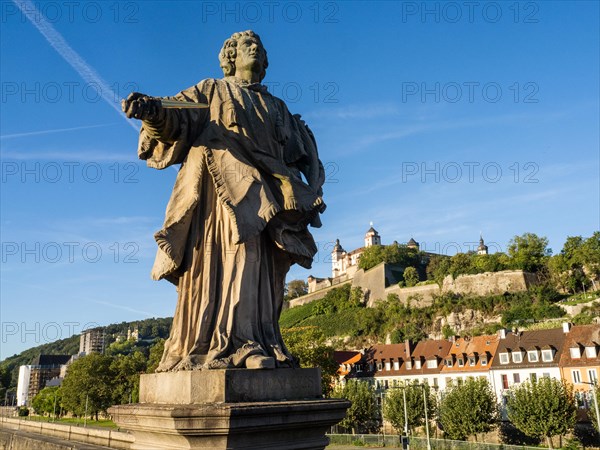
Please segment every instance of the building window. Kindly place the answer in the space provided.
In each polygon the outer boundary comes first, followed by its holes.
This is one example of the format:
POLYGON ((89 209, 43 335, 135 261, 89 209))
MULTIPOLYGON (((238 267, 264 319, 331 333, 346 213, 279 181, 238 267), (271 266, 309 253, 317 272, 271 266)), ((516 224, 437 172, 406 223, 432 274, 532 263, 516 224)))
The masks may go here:
POLYGON ((581 352, 579 347, 571 347, 570 350, 570 354, 571 358, 575 359, 579 359, 581 356, 581 352))
POLYGON ((572 373, 572 377, 573 383, 581 383, 581 374, 579 370, 573 370, 572 373))
POLYGON ((516 384, 520 383, 520 374, 518 373, 513 373, 513 382, 516 384))
POLYGON ((452 358, 447 358, 445 361, 446 366, 448 367, 452 367, 453 363, 453 362, 452 358))
POLYGON ((412 363, 411 361, 407 361, 406 364, 406 366, 407 370, 411 370, 412 368, 412 363))
POLYGON ((487 356, 482 356, 481 359, 481 364, 482 366, 486 366, 488 361, 487 358, 487 356))
POLYGON ((533 362, 534 363, 539 361, 538 352, 535 350, 531 351, 528 351, 528 358, 529 362, 533 362))
POLYGON ((393 365, 394 369, 395 370, 399 370, 399 361, 394 361, 393 365))
POLYGON ((521 363, 522 361, 523 356, 521 352, 512 352, 512 358, 514 363, 521 363))
POLYGON ((415 368, 417 369, 421 369, 421 363, 420 359, 419 359, 415 361, 415 368))
POLYGON ((428 360, 427 363, 427 368, 434 369, 432 368, 437 368, 437 360, 428 360))
POLYGON ((391 369, 391 364, 390 362, 386 362, 385 365, 385 369, 386 371, 390 371, 391 369))
POLYGON ((380 371, 381 371, 383 367, 382 364, 383 363, 378 363, 377 366, 377 370, 380 371))
POLYGON ((508 389, 509 387, 508 380, 508 376, 505 374, 503 374, 502 377, 502 383, 503 389, 508 389))
POLYGON ((585 348, 586 356, 589 358, 594 358, 597 356, 596 347, 594 346, 589 346, 585 348))
POLYGON ((471 356, 467 359, 469 359, 469 365, 471 366, 475 366, 476 362, 476 358, 475 356, 471 356))
POLYGON ((552 362, 553 360, 553 350, 549 349, 545 349, 547 350, 542 350, 542 360, 545 362, 552 362))
POLYGON ((592 383, 596 384, 598 380, 597 373, 596 369, 588 369, 588 381, 592 383))
POLYGON ((546 372, 542 374, 542 377, 546 378, 550 378, 550 373, 546 372))
POLYGON ((530 375, 530 379, 532 382, 536 382, 537 380, 537 375, 535 373, 531 373, 530 375))
POLYGON ((437 377, 434 377, 433 380, 433 386, 438 387, 438 381, 437 377))
POLYGON ((503 364, 508 364, 509 362, 509 357, 508 353, 500 353, 500 363, 503 364))
POLYGON ((463 367, 464 365, 464 360, 463 358, 459 358, 457 359, 458 363, 458 367, 463 367))

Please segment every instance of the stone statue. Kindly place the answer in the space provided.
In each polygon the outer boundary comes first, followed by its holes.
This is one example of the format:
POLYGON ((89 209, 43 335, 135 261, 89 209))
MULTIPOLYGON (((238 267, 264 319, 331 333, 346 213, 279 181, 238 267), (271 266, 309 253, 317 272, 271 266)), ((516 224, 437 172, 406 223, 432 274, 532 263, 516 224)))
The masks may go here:
POLYGON ((258 35, 250 30, 233 34, 223 45, 219 58, 225 77, 221 79, 207 79, 173 97, 159 98, 133 93, 121 104, 127 117, 143 120, 137 153, 151 168, 162 169, 175 164, 181 164, 167 209, 163 228, 155 234, 158 250, 152 273, 153 280, 166 279, 177 285, 178 300, 171 331, 158 371, 172 371, 238 367, 257 368, 292 367, 296 364, 283 342, 278 323, 282 307, 286 274, 294 262, 309 269, 317 249, 307 225, 320 227, 319 215, 325 208, 322 197, 324 173, 313 134, 299 116, 291 114, 283 101, 269 94, 261 82, 268 66, 267 54, 258 35), (199 107, 173 108, 164 106, 175 101, 195 102, 199 107))

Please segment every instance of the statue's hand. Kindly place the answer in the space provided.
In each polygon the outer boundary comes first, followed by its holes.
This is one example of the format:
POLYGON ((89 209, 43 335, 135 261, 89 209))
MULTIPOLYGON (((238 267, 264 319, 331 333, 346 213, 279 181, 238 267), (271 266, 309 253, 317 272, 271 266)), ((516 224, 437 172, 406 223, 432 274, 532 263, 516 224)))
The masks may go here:
POLYGON ((125 113, 128 118, 135 118, 140 120, 149 121, 158 119, 162 110, 161 103, 159 99, 151 97, 141 93, 134 92, 121 102, 123 112, 125 113))

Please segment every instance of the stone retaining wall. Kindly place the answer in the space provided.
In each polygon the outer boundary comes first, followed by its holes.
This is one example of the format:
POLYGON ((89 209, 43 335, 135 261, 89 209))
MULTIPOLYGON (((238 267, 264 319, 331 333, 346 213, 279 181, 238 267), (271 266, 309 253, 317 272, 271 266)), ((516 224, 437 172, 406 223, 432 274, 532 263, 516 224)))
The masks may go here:
POLYGON ((73 442, 95 446, 106 447, 123 450, 129 450, 133 441, 133 436, 127 433, 109 429, 88 428, 58 423, 40 422, 0 417, 0 430, 2 450, 25 450, 34 449, 55 450, 82 448, 94 448, 88 447, 73 446, 73 442), (67 441, 69 445, 59 442, 59 440, 67 441), (55 439, 43 439, 46 437, 55 439), (35 435, 40 435, 38 439, 35 435))

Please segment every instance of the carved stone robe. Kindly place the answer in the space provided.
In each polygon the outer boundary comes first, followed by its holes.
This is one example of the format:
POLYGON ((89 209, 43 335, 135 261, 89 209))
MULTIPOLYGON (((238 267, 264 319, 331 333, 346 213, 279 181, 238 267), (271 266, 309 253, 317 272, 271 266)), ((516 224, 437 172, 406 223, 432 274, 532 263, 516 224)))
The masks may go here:
POLYGON ((282 340, 278 322, 281 311, 285 278, 291 264, 297 263, 309 269, 317 249, 307 225, 320 226, 319 214, 325 207, 322 198, 323 170, 312 133, 300 118, 291 114, 282 100, 271 96, 261 84, 248 84, 233 77, 207 79, 171 98, 210 104, 208 109, 166 109, 158 120, 143 123, 139 144, 139 156, 152 168, 163 169, 174 164, 181 165, 167 209, 163 228, 154 235, 159 249, 151 275, 154 280, 165 278, 177 285, 178 300, 170 337, 166 342, 159 371, 227 367, 243 367, 246 357, 256 354, 274 357, 280 366, 293 365, 292 359, 282 340))

